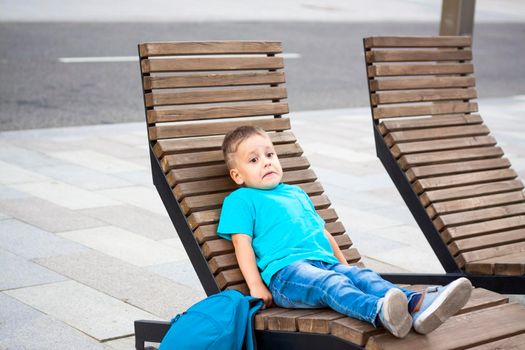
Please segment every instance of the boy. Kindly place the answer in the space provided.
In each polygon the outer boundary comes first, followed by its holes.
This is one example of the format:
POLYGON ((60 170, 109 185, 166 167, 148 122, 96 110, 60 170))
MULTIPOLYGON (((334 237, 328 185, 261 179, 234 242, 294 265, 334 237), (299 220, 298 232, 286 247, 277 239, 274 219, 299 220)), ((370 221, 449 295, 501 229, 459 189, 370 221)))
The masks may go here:
POLYGON ((376 326, 382 325, 396 337, 405 337, 412 327, 418 332, 424 334, 429 333, 464 306, 470 296, 472 286, 467 279, 461 278, 444 287, 430 287, 422 294, 399 288, 385 280, 372 270, 349 266, 334 239, 324 228, 324 222, 316 212, 307 194, 298 187, 281 183, 282 169, 269 136, 261 128, 245 126, 238 128, 226 135, 223 144, 223 153, 232 179, 241 187, 225 198, 217 231, 221 237, 232 240, 239 265, 252 296, 262 298, 266 308, 275 302, 278 306, 292 308, 312 308, 329 307, 343 314, 369 322, 376 326))

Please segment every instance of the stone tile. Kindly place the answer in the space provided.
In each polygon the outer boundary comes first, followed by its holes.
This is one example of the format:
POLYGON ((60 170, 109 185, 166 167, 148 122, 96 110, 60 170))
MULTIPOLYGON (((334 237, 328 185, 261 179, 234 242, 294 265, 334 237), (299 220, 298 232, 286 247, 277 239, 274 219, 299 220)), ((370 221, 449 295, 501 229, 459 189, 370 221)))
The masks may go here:
POLYGON ((78 211, 83 214, 95 218, 113 226, 116 226, 129 231, 154 240, 161 240, 176 237, 177 233, 172 223, 167 214, 161 215, 130 205, 115 206, 87 209, 78 211))
POLYGON ((56 180, 88 190, 96 190, 129 186, 133 184, 119 177, 113 176, 84 167, 71 164, 73 165, 62 165, 50 167, 43 167, 39 169, 40 173, 56 180))
POLYGON ((427 249, 415 249, 411 246, 388 249, 382 252, 377 252, 371 257, 379 261, 385 262, 392 265, 398 266, 404 269, 412 272, 427 273, 436 273, 441 274, 445 272, 429 246, 427 249))
POLYGON ((45 176, 40 175, 36 172, 26 170, 19 166, 8 163, 0 160, 0 169, 3 169, 0 173, 0 184, 10 184, 32 182, 43 181, 47 179, 45 176))
POLYGON ((65 281, 66 278, 58 274, 36 264, 6 251, 0 248, 0 266, 3 266, 0 270, 0 290, 4 290, 25 287, 35 285, 65 281))
POLYGON ((133 205, 162 215, 166 214, 166 210, 155 188, 151 186, 147 187, 143 186, 134 186, 123 188, 98 191, 101 195, 109 197, 121 202, 133 205))
POLYGON ((2 310, 2 320, 0 324, 0 349, 34 349, 45 350, 68 349, 103 350, 111 350, 104 344, 102 344, 78 330, 54 318, 34 309, 3 293, 0 293, 0 310, 2 310))
POLYGON ((0 204, 1 204, 3 200, 14 199, 27 198, 31 197, 31 195, 27 193, 19 191, 16 190, 10 187, 2 185, 0 185, 0 204))
POLYGON ((5 220, 13 217, 11 217, 11 216, 7 214, 0 211, 0 220, 5 220))
POLYGON ((104 173, 109 174, 127 171, 131 171, 143 169, 145 167, 140 167, 133 163, 121 159, 117 157, 110 156, 99 152, 88 150, 76 150, 72 151, 51 153, 50 155, 61 160, 104 173))
POLYGON ((385 262, 379 261, 372 258, 366 256, 362 256, 361 262, 367 267, 379 273, 404 273, 409 271, 404 269, 403 269, 397 266, 389 264, 385 262))
POLYGON ((144 170, 128 172, 123 172, 114 174, 114 176, 124 180, 129 183, 134 185, 145 186, 152 186, 152 177, 151 172, 148 168, 148 170, 144 170))
POLYGON ((135 338, 136 337, 132 336, 131 337, 127 337, 119 339, 108 341, 104 343, 107 346, 112 349, 117 350, 126 350, 135 349, 135 338))
POLYGON ((159 319, 153 315, 74 281, 68 281, 7 291, 3 292, 36 309, 68 324, 100 341, 133 334, 133 321, 139 319, 159 319))
POLYGON ((39 264, 101 292, 167 320, 171 318, 176 314, 185 310, 194 303, 205 297, 205 293, 201 289, 194 289, 158 275, 154 273, 122 261, 94 251, 77 254, 36 260, 39 264))
POLYGON ((172 247, 116 227, 110 226, 59 233, 60 236, 79 243, 103 253, 133 264, 137 266, 143 266, 156 265, 181 260, 186 258, 186 254, 178 249, 172 247))
POLYGON ((100 194, 81 189, 64 183, 54 181, 52 182, 44 182, 9 185, 14 189, 31 194, 35 196, 73 210, 122 204, 121 203, 100 194))
POLYGON ((301 147, 304 149, 306 154, 310 153, 314 153, 340 159, 349 162, 355 163, 371 161, 375 161, 375 155, 372 153, 358 152, 350 148, 333 144, 324 143, 316 142, 311 143, 306 143, 308 144, 301 143, 301 147))
POLYGON ((187 286, 194 290, 202 291, 204 294, 203 288, 193 267, 188 259, 184 259, 186 260, 176 262, 159 265, 155 265, 147 267, 148 270, 153 272, 161 276, 168 278, 173 281, 187 286))
MULTIPOLYGON (((121 159, 136 157, 140 153, 144 153, 147 157, 149 152, 145 152, 135 145, 122 142, 120 142, 113 137, 106 137, 92 137, 89 143, 86 143, 81 141, 71 142, 71 147, 70 149, 87 150, 93 151, 108 156, 115 157, 121 159)), ((146 145, 148 144, 146 136, 142 143, 146 145)))
POLYGON ((27 224, 14 219, 0 220, 0 247, 16 255, 29 259, 75 253, 88 249, 76 243, 67 240, 33 226, 27 224))
POLYGON ((64 164, 64 162, 58 159, 50 157, 42 153, 18 147, 8 144, 8 145, 0 148, 0 160, 20 167, 27 170, 30 169, 37 169, 44 166, 54 166, 64 164))
POLYGON ((20 220, 40 228, 49 232, 58 232, 75 230, 101 226, 105 226, 104 222, 70 209, 66 208, 36 197, 28 197, 30 198, 12 199, 0 201, 0 210, 20 220))

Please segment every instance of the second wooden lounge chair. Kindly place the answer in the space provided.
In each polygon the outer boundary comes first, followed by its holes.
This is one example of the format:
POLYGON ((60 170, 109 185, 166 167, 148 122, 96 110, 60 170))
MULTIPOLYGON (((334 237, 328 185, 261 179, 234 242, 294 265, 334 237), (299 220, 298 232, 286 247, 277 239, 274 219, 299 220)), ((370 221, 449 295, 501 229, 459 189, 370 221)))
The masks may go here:
MULTIPOLYGON (((237 186, 229 178, 220 148, 225 133, 240 125, 252 124, 262 126, 272 138, 284 169, 284 182, 300 185, 310 196, 318 212, 327 223, 326 228, 336 239, 350 263, 359 264, 360 256, 352 244, 329 201, 290 129, 290 121, 282 115, 288 114, 283 58, 278 56, 283 51, 279 42, 234 42, 182 42, 141 44, 139 48, 153 180, 172 221, 205 290, 208 295, 230 288, 248 292, 237 264, 231 242, 218 238, 216 231, 222 200, 237 186)), ((406 339, 400 340, 368 324, 325 309, 317 310, 271 308, 256 315, 256 339, 261 349, 341 349, 436 348, 468 347, 481 344, 493 344, 497 341, 518 342, 524 339, 516 334, 525 332, 525 308, 517 304, 508 304, 507 298, 484 289, 475 289, 471 299, 459 315, 453 317, 444 328, 424 337, 411 333, 406 339), (478 331, 486 328, 487 332, 478 331)), ((144 341, 159 342, 168 328, 168 322, 135 321, 136 349, 144 349, 144 341)), ((411 286, 417 289, 423 286, 411 286)))
MULTIPOLYGON (((466 276, 477 286, 512 294, 525 294, 525 196, 522 183, 506 158, 477 111, 475 80, 473 73, 471 37, 371 37, 364 40, 370 99, 377 153, 447 273, 442 276, 418 275, 408 280, 414 283, 431 278, 437 283, 445 283, 462 275, 466 276)), ((398 278, 407 279, 406 275, 398 278)))

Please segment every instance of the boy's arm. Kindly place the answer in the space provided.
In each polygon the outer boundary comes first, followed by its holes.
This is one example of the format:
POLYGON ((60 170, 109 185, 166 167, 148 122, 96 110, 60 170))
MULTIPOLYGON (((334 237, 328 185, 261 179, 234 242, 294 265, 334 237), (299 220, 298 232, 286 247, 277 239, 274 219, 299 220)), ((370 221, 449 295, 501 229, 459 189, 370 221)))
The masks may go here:
POLYGON ((341 263, 345 265, 349 265, 345 258, 343 254, 332 235, 325 229, 324 231, 325 235, 329 241, 330 244, 335 256, 339 261, 341 263))
POLYGON ((232 234, 232 241, 235 249, 235 253, 242 273, 249 287, 251 296, 263 299, 264 303, 263 308, 269 307, 272 303, 272 296, 262 279, 256 264, 255 254, 252 245, 252 239, 250 236, 243 234, 232 234))

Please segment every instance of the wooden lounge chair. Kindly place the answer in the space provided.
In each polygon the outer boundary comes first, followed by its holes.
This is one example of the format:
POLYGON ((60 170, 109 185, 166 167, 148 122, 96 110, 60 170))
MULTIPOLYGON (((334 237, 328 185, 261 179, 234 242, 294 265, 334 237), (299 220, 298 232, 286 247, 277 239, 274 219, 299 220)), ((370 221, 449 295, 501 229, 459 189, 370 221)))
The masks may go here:
MULTIPOLYGON (((506 293, 525 293, 525 196, 522 183, 506 158, 477 111, 475 80, 473 73, 471 37, 371 37, 364 39, 365 56, 373 124, 377 153, 447 273, 449 279, 463 275, 469 278, 475 285, 506 293)), ((419 283, 415 276, 410 282, 419 283)), ((419 276, 427 280, 429 276, 419 276)))
MULTIPOLYGON (((315 175, 290 129, 290 120, 282 116, 288 113, 283 65, 281 44, 277 42, 195 42, 149 43, 139 45, 152 170, 154 183, 203 286, 208 295, 227 289, 235 289, 248 293, 247 287, 239 270, 231 242, 216 237, 216 229, 222 201, 237 186, 229 178, 220 148, 225 133, 235 127, 248 124, 259 125, 269 132, 284 168, 284 182, 300 185, 310 196, 317 210, 327 223, 326 228, 336 239, 350 263, 359 264, 360 256, 350 240, 315 175)), ((525 308, 517 304, 509 304, 505 297, 483 289, 475 289, 472 298, 459 315, 452 318, 445 329, 423 338, 413 333, 401 342, 381 329, 374 329, 371 325, 326 309, 316 310, 270 308, 256 314, 256 337, 259 347, 265 349, 359 349, 367 345, 370 349, 390 348, 418 348, 424 343, 431 347, 443 344, 461 346, 490 343, 496 340, 515 342, 522 340, 523 336, 514 336, 525 331, 525 308), (465 329, 466 323, 475 326, 462 337, 451 337, 450 329, 465 329), (487 327, 491 332, 478 332, 487 327)), ((168 328, 167 322, 135 321, 136 349, 144 349, 144 341, 159 342, 168 328)), ((417 289, 423 286, 411 286, 417 289)))

